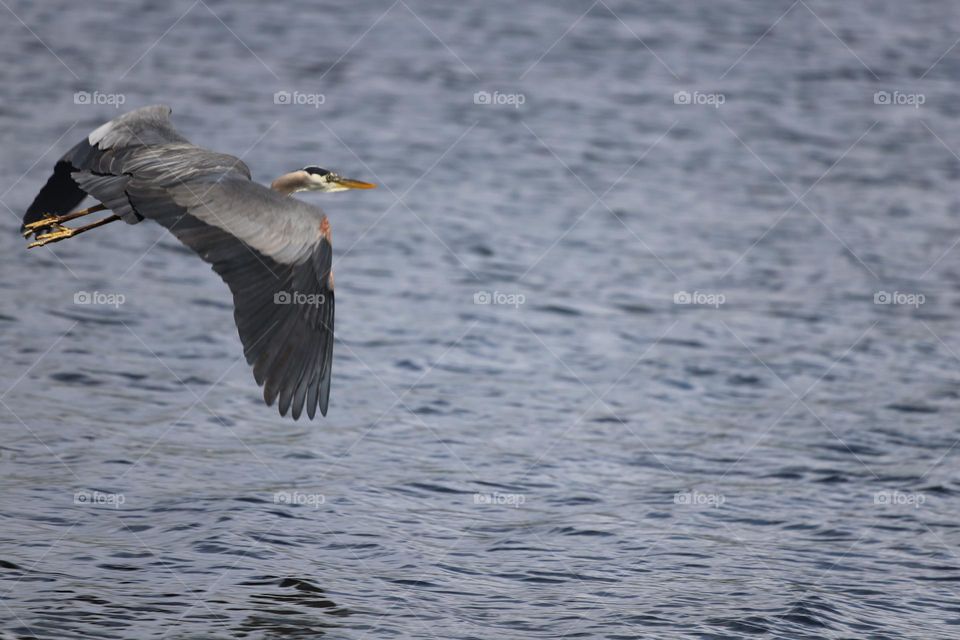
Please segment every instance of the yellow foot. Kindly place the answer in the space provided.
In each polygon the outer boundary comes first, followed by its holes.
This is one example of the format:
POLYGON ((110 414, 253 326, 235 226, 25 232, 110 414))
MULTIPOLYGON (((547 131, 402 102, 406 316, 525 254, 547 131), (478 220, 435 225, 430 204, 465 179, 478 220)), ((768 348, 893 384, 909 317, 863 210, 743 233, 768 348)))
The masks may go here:
POLYGON ((48 215, 41 219, 24 225, 23 236, 27 238, 36 233, 37 230, 47 227, 62 228, 59 224, 61 217, 56 215, 48 215))
POLYGON ((27 248, 33 248, 56 242, 71 237, 74 233, 74 229, 69 228, 58 225, 54 225, 57 230, 36 236, 36 241, 29 244, 27 248))

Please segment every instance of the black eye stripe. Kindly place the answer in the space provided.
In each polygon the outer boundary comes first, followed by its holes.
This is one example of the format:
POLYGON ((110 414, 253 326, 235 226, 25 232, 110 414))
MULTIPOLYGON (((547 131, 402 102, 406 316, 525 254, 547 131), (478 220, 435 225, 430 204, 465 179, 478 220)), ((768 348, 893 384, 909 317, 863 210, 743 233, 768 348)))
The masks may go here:
POLYGON ((317 166, 306 166, 303 170, 311 174, 324 176, 332 173, 328 170, 324 169, 317 166))

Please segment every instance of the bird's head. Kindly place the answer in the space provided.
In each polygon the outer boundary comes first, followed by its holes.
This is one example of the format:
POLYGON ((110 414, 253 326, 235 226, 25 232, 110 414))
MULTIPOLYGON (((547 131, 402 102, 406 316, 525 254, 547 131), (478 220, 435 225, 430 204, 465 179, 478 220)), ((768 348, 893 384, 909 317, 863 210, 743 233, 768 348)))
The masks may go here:
POLYGON ((286 195, 302 191, 310 191, 333 192, 355 189, 370 189, 375 188, 376 184, 346 178, 326 169, 311 165, 284 175, 276 179, 271 185, 273 189, 286 195))

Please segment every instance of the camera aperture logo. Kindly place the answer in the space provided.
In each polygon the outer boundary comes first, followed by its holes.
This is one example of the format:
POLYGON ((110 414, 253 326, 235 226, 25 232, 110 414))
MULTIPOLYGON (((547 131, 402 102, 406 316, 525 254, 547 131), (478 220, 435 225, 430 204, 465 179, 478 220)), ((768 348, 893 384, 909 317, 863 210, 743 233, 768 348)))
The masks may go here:
POLYGON ((475 305, 512 306, 517 309, 526 302, 525 295, 521 293, 508 293, 496 291, 491 292, 487 291, 479 291, 474 293, 473 299, 475 305))
POLYGON ((921 293, 915 293, 895 291, 891 293, 886 291, 878 291, 874 293, 874 304, 879 305, 887 305, 910 306, 917 308, 925 303, 925 295, 921 293))
POLYGON ((318 110, 321 105, 325 104, 325 95, 321 93, 306 93, 298 91, 276 91, 273 96, 273 102, 277 105, 310 106, 318 110))
POLYGON ((675 505, 698 506, 706 506, 714 508, 718 508, 724 504, 726 500, 724 494, 714 493, 707 493, 696 490, 683 490, 674 494, 673 501, 675 505))
POLYGON ((123 294, 114 292, 103 292, 95 291, 91 292, 83 291, 79 291, 74 294, 73 300, 74 304, 81 305, 91 305, 112 306, 116 309, 125 303, 125 297, 123 294))
POLYGON ((308 506, 317 509, 326 502, 325 495, 321 493, 310 493, 295 490, 291 491, 280 491, 273 494, 273 503, 279 505, 283 504, 287 505, 308 506))
POLYGON ((78 490, 73 497, 74 504, 88 506, 102 506, 111 507, 117 509, 126 502, 125 497, 123 493, 110 493, 97 491, 83 490, 78 490))
POLYGON ((325 294, 321 293, 306 293, 295 291, 279 291, 274 294, 274 304, 281 305, 288 305, 311 306, 318 307, 324 304, 325 300, 325 294))
POLYGON ((711 106, 718 110, 727 101, 724 93, 709 93, 697 91, 690 92, 690 91, 683 90, 674 93, 673 100, 675 105, 711 106))
POLYGON ((118 110, 126 102, 126 98, 124 94, 116 93, 104 93, 97 91, 90 92, 86 91, 79 91, 74 93, 73 100, 74 104, 78 105, 107 106, 112 106, 118 110))
POLYGON ((474 494, 472 502, 476 505, 497 505, 510 506, 517 509, 526 502, 526 497, 522 494, 502 493, 494 492, 489 494, 479 493, 474 494))
POLYGON ((727 301, 723 293, 694 291, 692 293, 687 291, 678 291, 673 296, 673 304, 682 305, 712 306, 717 309, 727 301))
POLYGON ((912 93, 902 92, 898 90, 891 92, 880 90, 875 93, 873 98, 874 104, 886 106, 910 106, 918 109, 925 104, 926 100, 925 94, 919 93, 912 93))
POLYGON ((526 101, 525 94, 521 93, 508 93, 496 91, 492 92, 484 91, 478 91, 473 94, 473 102, 477 105, 512 106, 518 110, 526 101))

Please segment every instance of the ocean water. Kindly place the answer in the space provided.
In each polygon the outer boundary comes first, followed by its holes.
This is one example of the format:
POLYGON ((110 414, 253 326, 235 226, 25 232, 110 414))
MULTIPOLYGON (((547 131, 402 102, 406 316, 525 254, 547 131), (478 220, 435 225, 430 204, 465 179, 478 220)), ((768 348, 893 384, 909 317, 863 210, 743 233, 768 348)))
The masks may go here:
POLYGON ((960 450, 960 249, 959 7, 943 0, 769 1, 353 2, 7 2, 0 5, 2 262, 0 322, 0 638, 953 638, 960 634, 960 450), (326 208, 333 227, 338 306, 332 399, 327 418, 294 423, 263 404, 236 337, 229 292, 212 271, 155 224, 114 225, 28 253, 18 219, 64 150, 124 109, 169 103, 178 129, 195 143, 241 157, 261 182, 310 163, 382 185, 376 191, 301 196, 326 208))

